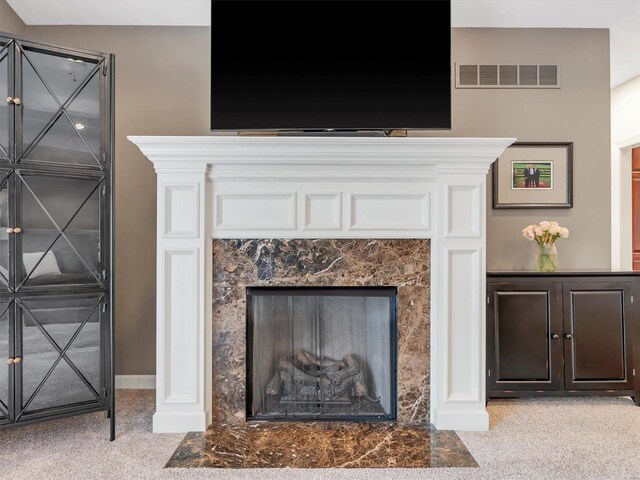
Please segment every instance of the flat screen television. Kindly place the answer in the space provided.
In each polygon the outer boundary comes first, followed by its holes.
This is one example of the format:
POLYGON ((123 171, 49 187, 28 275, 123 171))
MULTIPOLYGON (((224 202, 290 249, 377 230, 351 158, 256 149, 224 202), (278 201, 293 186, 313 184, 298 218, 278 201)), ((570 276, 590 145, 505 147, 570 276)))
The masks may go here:
POLYGON ((354 130, 447 129, 451 128, 451 27, 450 0, 212 0, 211 130, 354 130))

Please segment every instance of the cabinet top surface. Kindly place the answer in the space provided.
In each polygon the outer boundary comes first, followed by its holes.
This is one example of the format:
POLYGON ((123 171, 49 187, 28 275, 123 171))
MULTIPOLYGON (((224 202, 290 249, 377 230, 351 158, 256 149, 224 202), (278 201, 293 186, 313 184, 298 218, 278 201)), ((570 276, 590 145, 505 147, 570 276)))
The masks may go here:
POLYGON ((619 270, 603 269, 586 269, 582 270, 576 269, 570 270, 561 270, 554 272, 542 272, 522 270, 518 271, 487 271, 487 277, 551 277, 574 276, 640 276, 640 271, 619 270))

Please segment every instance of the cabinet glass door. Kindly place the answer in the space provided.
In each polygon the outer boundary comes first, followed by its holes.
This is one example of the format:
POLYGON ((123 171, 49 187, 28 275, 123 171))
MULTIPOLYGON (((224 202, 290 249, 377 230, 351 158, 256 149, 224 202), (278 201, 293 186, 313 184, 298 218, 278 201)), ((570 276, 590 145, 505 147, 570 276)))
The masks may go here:
POLYGON ((19 218, 16 222, 23 231, 15 237, 20 243, 16 263, 17 275, 16 290, 57 285, 89 285, 104 286, 101 277, 101 218, 103 178, 60 176, 17 171, 16 180, 20 205, 19 218))
POLYGON ((103 340, 101 324, 101 308, 103 295, 97 294, 80 296, 36 297, 17 300, 18 326, 17 334, 21 341, 21 361, 17 377, 20 388, 20 411, 18 420, 49 413, 51 409, 63 410, 67 408, 77 410, 84 407, 90 408, 103 402, 101 394, 103 383, 101 344, 103 340))
POLYGON ((18 157, 20 162, 29 162, 94 167, 101 167, 101 115, 102 63, 96 60, 37 50, 23 44, 20 48, 19 56, 21 73, 20 93, 22 101, 21 112, 22 118, 18 157))
POLYGON ((0 424, 11 422, 12 416, 13 399, 12 392, 14 366, 7 363, 8 358, 13 358, 14 354, 12 342, 13 338, 11 334, 11 322, 10 318, 11 314, 12 301, 0 301, 0 424))
POLYGON ((10 147, 11 129, 13 110, 13 105, 6 100, 13 95, 13 87, 10 81, 10 68, 12 57, 13 42, 0 39, 0 163, 10 161, 10 147))
POLYGON ((12 198, 10 194, 10 186, 12 175, 11 170, 0 169, 0 291, 5 292, 12 291, 13 284, 10 280, 12 279, 11 272, 12 268, 10 264, 10 251, 13 240, 7 230, 12 224, 10 202, 12 198))

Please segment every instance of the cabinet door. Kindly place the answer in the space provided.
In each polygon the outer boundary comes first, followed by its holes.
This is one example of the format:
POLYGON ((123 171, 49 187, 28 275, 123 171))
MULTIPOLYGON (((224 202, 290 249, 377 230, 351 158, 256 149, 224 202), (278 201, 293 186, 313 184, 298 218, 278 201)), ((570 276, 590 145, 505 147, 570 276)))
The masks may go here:
POLYGON ((622 282, 608 283, 564 283, 563 288, 565 380, 565 390, 627 389, 632 388, 631 321, 631 284, 622 282))
POLYGON ((16 170, 16 188, 19 205, 17 223, 23 231, 15 236, 17 244, 16 255, 16 291, 75 285, 105 287, 102 275, 102 240, 104 236, 102 218, 104 207, 104 197, 101 193, 105 178, 86 176, 66 176, 16 170))
POLYGON ((104 343, 102 312, 103 294, 85 294, 87 295, 27 297, 17 300, 16 317, 17 354, 23 359, 16 369, 17 399, 16 420, 21 421, 56 414, 72 413, 104 405, 103 387, 104 383, 104 358, 101 347, 104 343))
POLYGON ((72 52, 61 50, 46 51, 21 40, 18 44, 18 67, 20 74, 16 83, 16 95, 21 96, 22 104, 17 110, 16 125, 16 157, 20 163, 78 166, 97 168, 103 168, 102 154, 105 132, 101 120, 105 83, 102 66, 104 60, 100 58, 81 57, 72 52))
POLYGON ((8 233, 8 228, 14 226, 15 218, 13 206, 13 171, 8 169, 0 168, 0 292, 13 292, 13 266, 11 260, 14 256, 9 253, 13 251, 15 239, 13 234, 8 233))
POLYGON ((13 80, 13 59, 14 45, 12 40, 7 39, 0 37, 0 164, 5 163, 12 162, 13 130, 14 105, 6 100, 14 97, 13 80))
POLYGON ((8 358, 13 358, 15 354, 14 349, 13 320, 13 301, 9 300, 0 300, 0 424, 11 423, 13 418, 14 388, 14 372, 15 366, 7 363, 8 358))
POLYGON ((556 390, 560 387, 561 365, 561 343, 560 338, 562 331, 560 287, 552 283, 490 283, 488 287, 489 303, 487 311, 488 390, 556 390))

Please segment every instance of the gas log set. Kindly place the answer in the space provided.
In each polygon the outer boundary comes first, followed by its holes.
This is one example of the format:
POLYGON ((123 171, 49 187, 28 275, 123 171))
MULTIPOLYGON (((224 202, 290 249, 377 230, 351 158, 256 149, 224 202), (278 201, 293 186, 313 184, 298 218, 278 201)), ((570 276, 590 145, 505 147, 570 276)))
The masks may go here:
POLYGON ((305 413, 311 414, 316 413, 341 415, 360 414, 380 415, 385 413, 378 398, 374 398, 369 393, 367 370, 354 354, 345 355, 341 360, 319 357, 303 349, 299 349, 291 356, 281 356, 278 362, 276 371, 266 386, 265 391, 268 406, 267 412, 280 415, 285 414, 297 415, 305 413))

